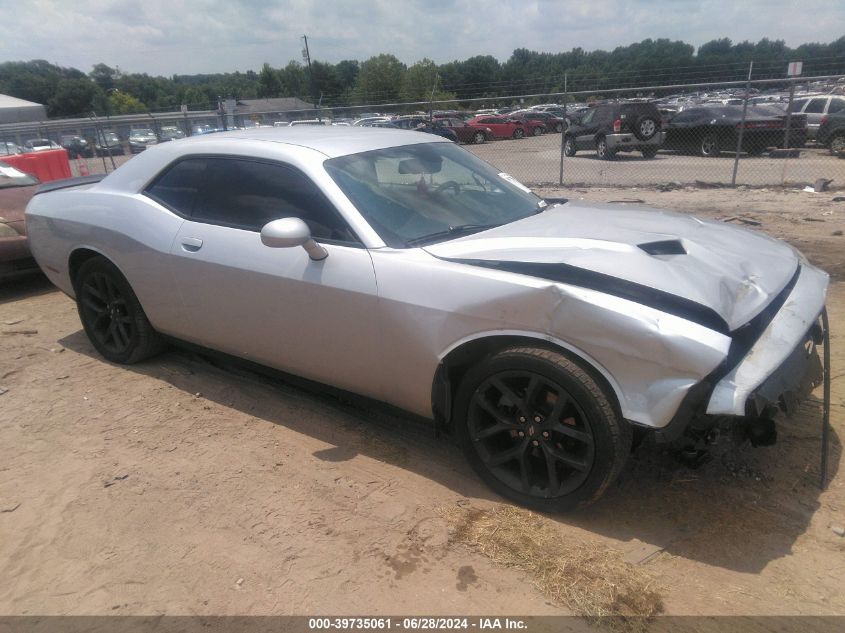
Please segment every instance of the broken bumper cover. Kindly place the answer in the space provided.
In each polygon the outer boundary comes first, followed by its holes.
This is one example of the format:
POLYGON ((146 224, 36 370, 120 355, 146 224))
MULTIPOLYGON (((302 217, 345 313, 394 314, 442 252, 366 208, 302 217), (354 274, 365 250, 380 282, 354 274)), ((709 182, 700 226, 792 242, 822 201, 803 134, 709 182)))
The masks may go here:
POLYGON ((783 305, 748 352, 733 369, 715 385, 706 409, 706 414, 743 416, 760 413, 765 405, 777 405, 789 409, 800 396, 813 386, 818 377, 819 360, 815 345, 819 341, 816 330, 821 312, 824 308, 829 276, 813 266, 803 264, 796 283, 783 305))

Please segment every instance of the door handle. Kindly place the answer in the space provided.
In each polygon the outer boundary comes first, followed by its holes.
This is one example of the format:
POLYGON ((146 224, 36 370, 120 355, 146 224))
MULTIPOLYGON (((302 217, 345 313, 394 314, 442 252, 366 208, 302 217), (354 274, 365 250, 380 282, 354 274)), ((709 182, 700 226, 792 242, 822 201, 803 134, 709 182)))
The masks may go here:
POLYGON ((203 244, 202 240, 198 238, 194 238, 186 237, 187 238, 182 238, 181 242, 183 250, 189 252, 197 252, 201 248, 203 244))

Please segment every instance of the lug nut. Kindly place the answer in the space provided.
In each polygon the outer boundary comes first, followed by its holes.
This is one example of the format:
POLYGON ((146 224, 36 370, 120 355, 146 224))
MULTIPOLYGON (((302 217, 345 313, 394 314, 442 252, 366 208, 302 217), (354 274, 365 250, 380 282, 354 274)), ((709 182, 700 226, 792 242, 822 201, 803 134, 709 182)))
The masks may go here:
POLYGON ((539 446, 539 442, 537 440, 533 440, 532 443, 535 447, 539 446))
POLYGON ((535 416, 534 418, 534 422, 538 423, 542 421, 542 418, 539 416, 535 416))
POLYGON ((523 435, 525 435, 523 431, 519 431, 518 434, 518 436, 521 438, 525 436, 523 435))
POLYGON ((549 432, 545 431, 542 434, 543 437, 547 439, 550 437, 550 436, 549 432))
POLYGON ((521 423, 525 423, 526 422, 526 418, 524 416, 520 416, 519 418, 519 422, 521 423))

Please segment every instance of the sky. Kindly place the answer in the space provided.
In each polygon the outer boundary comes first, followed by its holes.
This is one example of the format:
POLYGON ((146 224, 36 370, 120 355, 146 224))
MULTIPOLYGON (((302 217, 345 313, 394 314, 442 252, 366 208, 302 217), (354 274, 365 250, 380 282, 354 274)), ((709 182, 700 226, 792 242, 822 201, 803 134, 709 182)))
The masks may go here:
POLYGON ((307 35, 312 59, 334 63, 344 59, 364 60, 381 53, 392 53, 408 65, 427 57, 440 64, 477 55, 492 55, 504 63, 516 47, 545 52, 561 52, 575 48, 608 50, 650 38, 681 40, 696 47, 712 39, 727 37, 735 41, 783 38, 790 47, 809 42, 832 42, 845 34, 845 2, 823 0, 459 0, 0 0, 0 62, 39 59, 88 72, 99 61, 127 72, 143 72, 155 75, 191 74, 257 70, 266 62, 277 68, 302 58, 302 35, 307 35))

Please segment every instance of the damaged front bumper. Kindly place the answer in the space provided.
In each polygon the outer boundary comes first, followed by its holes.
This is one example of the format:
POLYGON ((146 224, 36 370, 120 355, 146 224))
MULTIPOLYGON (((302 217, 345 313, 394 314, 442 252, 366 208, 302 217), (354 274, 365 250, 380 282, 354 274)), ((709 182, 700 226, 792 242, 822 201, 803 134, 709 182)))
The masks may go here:
POLYGON ((744 356, 713 388, 706 409, 707 415, 759 416, 772 405, 790 413, 800 398, 820 382, 821 366, 816 347, 823 334, 819 321, 824 305, 829 278, 826 273, 807 264, 802 264, 797 280, 780 308, 744 356))

